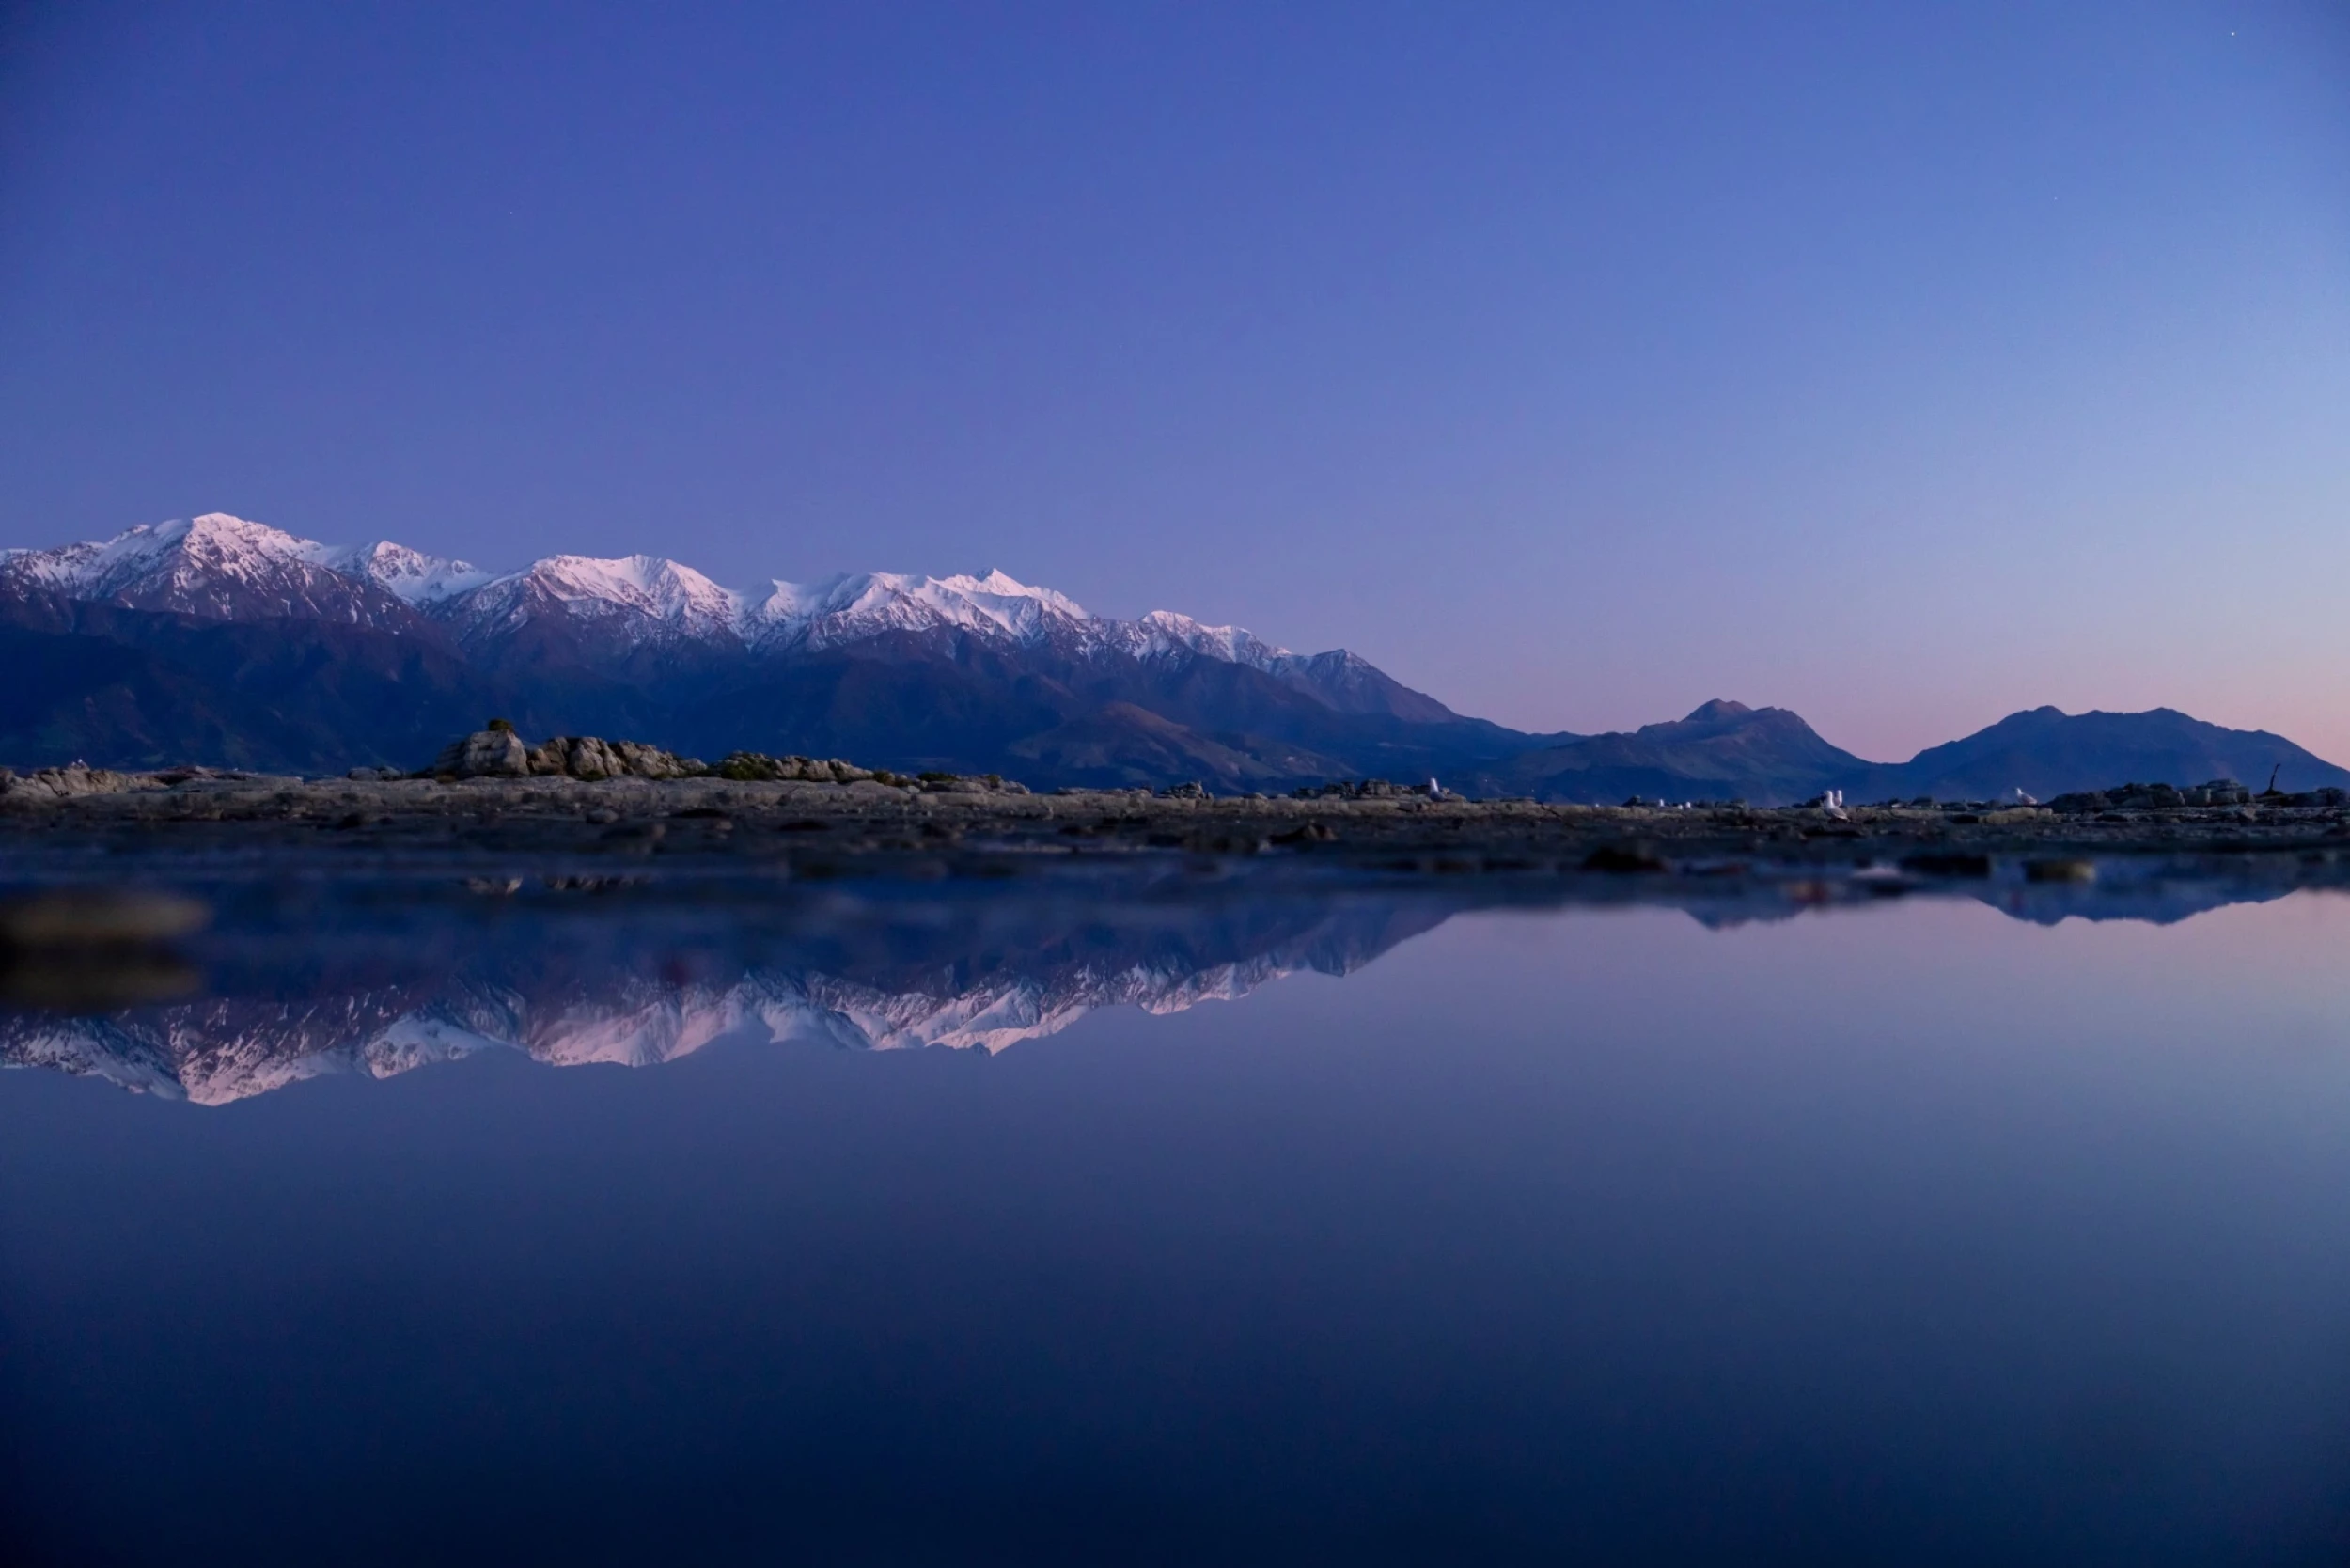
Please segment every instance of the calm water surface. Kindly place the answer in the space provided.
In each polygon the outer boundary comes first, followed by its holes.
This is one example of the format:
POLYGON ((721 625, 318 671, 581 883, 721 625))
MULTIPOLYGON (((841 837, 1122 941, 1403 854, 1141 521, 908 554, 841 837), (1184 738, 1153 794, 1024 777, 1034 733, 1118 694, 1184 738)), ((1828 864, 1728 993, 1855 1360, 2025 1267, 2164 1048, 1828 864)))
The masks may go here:
POLYGON ((426 901, 228 896, 190 998, 101 1018, 8 1014, 0 1088, 0 1436, 14 1560, 65 1563, 1331 1561, 2322 1563, 2350 1551, 2350 897, 2303 892, 2169 919, 2019 920, 1988 899, 1881 901, 1782 917, 1242 888, 1142 901, 1021 889, 807 895, 745 911, 617 892, 426 901))

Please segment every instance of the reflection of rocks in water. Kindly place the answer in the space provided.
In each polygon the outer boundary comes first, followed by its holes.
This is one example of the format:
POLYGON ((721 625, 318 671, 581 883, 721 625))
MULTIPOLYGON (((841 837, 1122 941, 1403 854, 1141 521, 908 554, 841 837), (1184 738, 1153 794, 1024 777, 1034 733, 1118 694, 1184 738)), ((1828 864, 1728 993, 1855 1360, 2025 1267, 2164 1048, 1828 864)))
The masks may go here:
POLYGON ((200 902, 180 896, 129 888, 90 887, 50 890, 0 901, 0 1004, 67 1012, 97 1012, 164 1001, 200 991, 202 974, 175 949, 174 942, 202 929, 211 914, 200 902))
POLYGON ((423 979, 338 985, 329 965, 308 995, 222 996, 88 1018, 0 1015, 0 1061, 104 1078, 127 1089, 206 1104, 227 1104, 319 1075, 354 1073, 381 1078, 492 1048, 516 1049, 551 1065, 650 1065, 685 1056, 720 1038, 819 1041, 859 1050, 936 1046, 995 1050, 1061 1030, 1096 1008, 1129 1005, 1160 1014, 1231 998, 1302 968, 1344 974, 1445 917, 1447 907, 1328 899, 1168 908, 922 904, 841 911, 807 931, 764 931, 756 920, 677 920, 645 910, 588 922, 542 918, 469 932, 475 952, 423 979))

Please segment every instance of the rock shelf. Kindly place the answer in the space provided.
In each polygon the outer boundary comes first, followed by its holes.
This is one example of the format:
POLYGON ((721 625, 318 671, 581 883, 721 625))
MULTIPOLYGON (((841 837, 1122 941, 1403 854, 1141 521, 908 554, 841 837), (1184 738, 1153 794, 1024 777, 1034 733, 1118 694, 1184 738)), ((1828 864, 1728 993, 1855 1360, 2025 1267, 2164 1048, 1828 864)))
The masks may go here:
POLYGON ((1756 861, 1874 863, 1925 876, 1966 876, 1992 856, 2029 855, 2053 866, 2069 857, 2134 853, 2291 854, 2320 863, 2350 862, 2350 810, 2329 806, 2253 805, 2068 813, 2029 807, 2010 809, 1596 807, 1413 795, 1218 798, 1187 792, 1087 790, 1041 794, 980 778, 833 782, 696 776, 298 778, 201 769, 127 774, 75 767, 0 777, 0 853, 86 843, 117 855, 253 844, 371 845, 386 853, 437 847, 634 855, 749 855, 804 865, 914 856, 952 870, 1007 857, 1153 854, 1198 856, 1293 855, 1434 873, 1541 870, 1630 875, 1756 861))

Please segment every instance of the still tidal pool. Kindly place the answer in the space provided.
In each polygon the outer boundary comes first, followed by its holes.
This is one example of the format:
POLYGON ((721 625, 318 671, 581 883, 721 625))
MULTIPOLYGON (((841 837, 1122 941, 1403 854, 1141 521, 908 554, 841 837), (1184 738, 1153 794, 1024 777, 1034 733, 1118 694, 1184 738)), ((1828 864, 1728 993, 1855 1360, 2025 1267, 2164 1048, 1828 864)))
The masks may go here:
POLYGON ((1358 1561, 2319 1563, 2350 1548, 2350 898, 2329 893, 2146 904, 2152 918, 2019 918, 1994 897, 1868 901, 1796 913, 1238 885, 1202 888, 525 889, 512 896, 209 889, 222 921, 193 951, 189 995, 105 1014, 0 1013, 0 1495, 14 1560, 73 1563, 1358 1561))

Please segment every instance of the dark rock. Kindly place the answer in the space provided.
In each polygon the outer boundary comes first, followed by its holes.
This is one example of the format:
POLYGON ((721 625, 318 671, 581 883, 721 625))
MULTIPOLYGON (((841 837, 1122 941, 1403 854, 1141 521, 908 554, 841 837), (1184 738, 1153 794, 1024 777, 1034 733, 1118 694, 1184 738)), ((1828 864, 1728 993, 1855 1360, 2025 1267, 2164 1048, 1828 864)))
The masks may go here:
POLYGON ((1635 874, 1663 872, 1668 869, 1667 864, 1646 846, 1604 845, 1590 854, 1582 863, 1581 870, 1615 874, 1635 874))
POLYGON ((1984 879, 1991 874, 1991 862, 1987 855, 1954 853, 1921 853, 1904 857, 1900 863, 1903 869, 1919 876, 1952 879, 1984 879))

